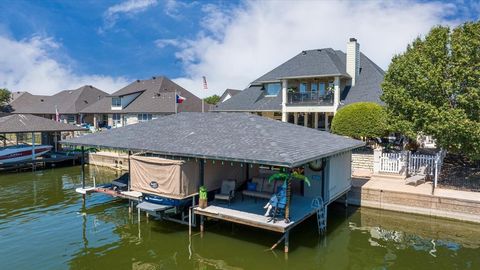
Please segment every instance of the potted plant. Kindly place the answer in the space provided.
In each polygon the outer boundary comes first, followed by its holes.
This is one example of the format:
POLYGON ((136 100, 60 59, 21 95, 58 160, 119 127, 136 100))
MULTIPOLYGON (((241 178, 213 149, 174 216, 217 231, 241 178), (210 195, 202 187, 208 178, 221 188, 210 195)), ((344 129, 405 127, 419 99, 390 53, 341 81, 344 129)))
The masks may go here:
POLYGON ((199 207, 202 208, 202 209, 207 207, 207 190, 205 186, 201 186, 199 189, 199 207))

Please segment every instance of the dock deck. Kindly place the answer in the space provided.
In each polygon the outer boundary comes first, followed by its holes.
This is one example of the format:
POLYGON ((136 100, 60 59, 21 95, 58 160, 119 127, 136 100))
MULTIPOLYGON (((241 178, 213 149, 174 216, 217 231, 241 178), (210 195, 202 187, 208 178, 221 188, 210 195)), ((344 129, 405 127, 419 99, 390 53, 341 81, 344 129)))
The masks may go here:
POLYGON ((278 217, 276 222, 268 221, 269 217, 265 217, 264 214, 267 210, 262 207, 269 201, 259 199, 255 202, 254 198, 246 198, 242 201, 240 197, 228 205, 227 203, 209 202, 210 205, 203 209, 198 207, 194 207, 194 213, 201 216, 204 216, 218 219, 259 228, 277 232, 284 233, 300 223, 312 215, 316 213, 315 209, 311 207, 312 198, 300 196, 293 196, 290 208, 290 223, 284 223, 283 215, 278 217))

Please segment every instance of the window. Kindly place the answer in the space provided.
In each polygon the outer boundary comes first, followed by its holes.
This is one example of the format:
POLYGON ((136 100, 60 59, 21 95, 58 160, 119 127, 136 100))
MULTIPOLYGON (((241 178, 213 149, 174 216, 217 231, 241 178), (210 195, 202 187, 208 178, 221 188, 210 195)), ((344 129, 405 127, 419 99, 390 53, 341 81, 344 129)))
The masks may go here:
POLYGON ((318 84, 316 83, 311 83, 311 92, 312 92, 316 93, 318 90, 318 84))
POLYGON ((307 91, 307 83, 300 83, 300 93, 306 93, 307 91))
POLYGON ((113 114, 112 116, 113 124, 114 126, 118 126, 121 125, 121 115, 119 114, 113 114))
POLYGON ((67 118, 67 123, 72 124, 74 124, 76 122, 75 115, 68 115, 67 118))
POLYGON ((152 120, 152 114, 138 114, 138 122, 145 122, 147 121, 152 120))
POLYGON ((112 97, 112 107, 121 107, 121 98, 119 97, 112 97))
POLYGON ((326 93, 326 87, 325 83, 321 82, 320 84, 319 82, 319 94, 320 96, 324 96, 326 93))
POLYGON ((265 85, 266 95, 271 96, 277 96, 281 89, 282 88, 281 83, 269 83, 265 85))

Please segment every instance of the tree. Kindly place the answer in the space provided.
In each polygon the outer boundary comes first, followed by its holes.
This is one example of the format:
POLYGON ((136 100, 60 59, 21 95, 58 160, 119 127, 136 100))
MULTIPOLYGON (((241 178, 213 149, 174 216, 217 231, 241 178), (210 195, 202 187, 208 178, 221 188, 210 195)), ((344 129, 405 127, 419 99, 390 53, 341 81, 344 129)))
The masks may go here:
POLYGON ((465 154, 470 157, 476 159, 480 159, 480 28, 480 22, 469 22, 452 29, 442 26, 435 27, 423 38, 417 38, 409 45, 404 53, 394 56, 386 74, 382 87, 383 91, 382 100, 386 103, 389 122, 394 129, 412 138, 416 138, 417 134, 431 135, 435 138, 437 145, 455 153, 465 154))
POLYGON ((351 137, 359 139, 360 138, 372 138, 384 136, 388 132, 388 128, 386 114, 384 108, 378 104, 371 102, 358 102, 345 106, 336 113, 332 121, 332 132, 337 134, 351 137))
POLYGON ((290 172, 286 173, 276 173, 269 177, 269 182, 274 181, 281 180, 286 181, 286 198, 285 215, 285 219, 286 223, 290 223, 290 214, 291 192, 291 183, 293 180, 297 180, 304 181, 309 186, 310 186, 310 182, 308 178, 302 174, 301 168, 296 168, 298 169, 294 169, 290 172))
POLYGON ((215 94, 216 95, 214 95, 204 98, 204 100, 207 104, 216 105, 220 100, 220 96, 219 96, 215 94))
POLYGON ((10 102, 11 98, 11 93, 8 89, 4 88, 0 88, 0 106, 2 107, 6 105, 10 102))

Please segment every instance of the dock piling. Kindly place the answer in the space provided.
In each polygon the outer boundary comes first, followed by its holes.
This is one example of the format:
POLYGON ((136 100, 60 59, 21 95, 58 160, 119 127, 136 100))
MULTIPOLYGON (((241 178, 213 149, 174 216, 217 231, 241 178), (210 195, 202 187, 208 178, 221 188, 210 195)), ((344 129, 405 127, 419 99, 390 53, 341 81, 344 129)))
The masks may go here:
POLYGON ((288 230, 285 234, 284 252, 287 253, 289 252, 289 232, 288 230))

